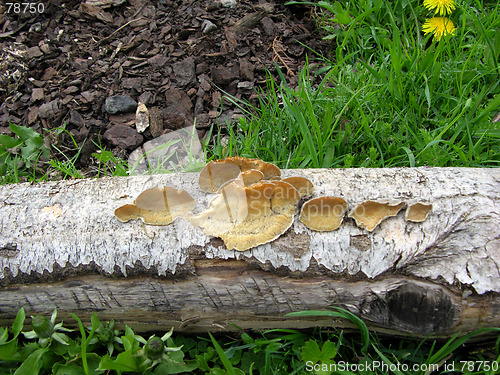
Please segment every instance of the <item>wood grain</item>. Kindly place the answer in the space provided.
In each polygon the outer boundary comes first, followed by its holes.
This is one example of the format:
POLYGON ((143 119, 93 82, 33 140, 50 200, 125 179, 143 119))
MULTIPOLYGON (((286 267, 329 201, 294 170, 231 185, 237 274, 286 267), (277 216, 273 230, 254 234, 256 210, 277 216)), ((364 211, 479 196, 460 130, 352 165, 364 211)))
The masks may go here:
POLYGON ((131 202, 145 189, 164 185, 187 190, 197 202, 196 212, 203 211, 212 196, 199 192, 196 173, 66 181, 0 186, 0 323, 13 319, 19 307, 24 306, 30 314, 37 312, 49 313, 56 305, 63 317, 72 312, 84 315, 96 311, 104 318, 118 318, 147 330, 150 323, 192 331, 211 329, 231 329, 231 322, 243 327, 267 328, 346 324, 327 320, 284 318, 286 312, 342 306, 364 318, 373 328, 384 332, 423 335, 431 333, 446 336, 490 325, 500 326, 500 171, 492 169, 441 168, 394 169, 283 170, 284 177, 295 175, 309 178, 315 185, 314 197, 328 195, 343 197, 347 201, 349 210, 365 200, 398 199, 406 202, 423 201, 434 204, 429 217, 422 224, 404 221, 404 211, 385 221, 372 232, 360 229, 349 218, 334 232, 312 232, 296 219, 291 229, 276 241, 244 252, 228 251, 221 240, 205 236, 202 231, 181 218, 168 227, 147 226, 139 222, 121 223, 112 214, 117 207, 131 202))

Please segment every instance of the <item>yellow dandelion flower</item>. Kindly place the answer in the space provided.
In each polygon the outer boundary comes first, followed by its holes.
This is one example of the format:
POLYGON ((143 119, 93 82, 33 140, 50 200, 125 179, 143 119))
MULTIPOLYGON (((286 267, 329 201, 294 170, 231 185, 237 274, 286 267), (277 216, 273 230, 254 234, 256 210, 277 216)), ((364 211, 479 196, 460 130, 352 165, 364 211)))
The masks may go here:
POLYGON ((435 9, 438 14, 441 15, 451 14, 456 7, 455 1, 453 0, 424 0, 424 6, 431 11, 435 9))
POLYGON ((432 33, 434 34, 434 39, 438 41, 444 36, 449 35, 454 35, 456 29, 455 26, 451 20, 445 17, 432 17, 434 18, 427 19, 423 25, 422 29, 426 35, 432 33))

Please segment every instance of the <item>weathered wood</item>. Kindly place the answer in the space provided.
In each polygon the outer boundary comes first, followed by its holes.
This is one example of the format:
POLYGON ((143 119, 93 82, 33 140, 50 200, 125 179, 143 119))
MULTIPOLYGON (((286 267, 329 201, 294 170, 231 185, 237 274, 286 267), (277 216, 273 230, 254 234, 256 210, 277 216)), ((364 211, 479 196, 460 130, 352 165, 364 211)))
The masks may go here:
POLYGON ((309 178, 315 185, 315 196, 330 195, 344 197, 350 209, 362 201, 389 198, 407 201, 420 200, 433 203, 433 211, 424 223, 405 223, 403 212, 384 222, 371 233, 358 228, 349 219, 335 232, 312 232, 297 220, 289 231, 276 241, 245 252, 228 251, 220 240, 208 238, 198 229, 181 219, 166 227, 145 226, 139 222, 121 223, 113 215, 115 208, 133 201, 144 189, 165 185, 187 190, 198 203, 197 212, 205 209, 211 197, 199 191, 196 174, 183 174, 54 182, 0 186, 0 325, 12 319, 21 305, 30 313, 48 313, 57 306, 63 318, 71 311, 87 319, 94 310, 104 319, 114 318, 146 330, 149 324, 192 331, 211 329, 231 329, 231 322, 243 328, 302 327, 317 325, 342 326, 347 323, 325 319, 284 318, 286 312, 342 306, 364 318, 372 327, 383 332, 446 336, 487 326, 500 326, 500 171, 492 169, 442 168, 395 169, 301 170, 284 170, 284 176, 298 175, 309 178))

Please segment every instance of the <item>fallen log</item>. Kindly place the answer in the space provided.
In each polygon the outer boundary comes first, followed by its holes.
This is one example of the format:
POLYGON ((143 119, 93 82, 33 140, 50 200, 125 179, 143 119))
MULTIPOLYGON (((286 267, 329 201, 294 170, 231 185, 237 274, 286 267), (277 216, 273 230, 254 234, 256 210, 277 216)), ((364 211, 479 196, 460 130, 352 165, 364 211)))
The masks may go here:
POLYGON ((406 222, 403 212, 383 222, 371 232, 360 228, 348 217, 336 231, 316 232, 308 229, 296 218, 291 228, 276 241, 242 252, 228 250, 219 238, 210 238, 181 217, 168 226, 149 226, 137 220, 122 224, 114 215, 115 209, 134 200, 142 191, 157 186, 169 186, 187 191, 197 202, 195 213, 204 210, 213 196, 199 191, 197 173, 77 180, 0 186, 0 325, 7 325, 13 320, 19 308, 24 307, 28 315, 50 314, 55 306, 63 319, 74 313, 87 322, 94 311, 102 318, 128 324, 140 331, 173 327, 182 331, 229 330, 240 328, 302 328, 316 326, 350 327, 349 322, 322 317, 307 318, 285 317, 286 312, 325 309, 331 306, 344 307, 365 320, 369 327, 384 333, 443 337, 470 332, 481 327, 500 326, 500 171, 496 169, 423 168, 284 170, 282 176, 304 176, 313 182, 316 196, 337 196, 346 199, 349 210, 365 200, 427 201, 434 206, 427 219, 420 223, 406 222))

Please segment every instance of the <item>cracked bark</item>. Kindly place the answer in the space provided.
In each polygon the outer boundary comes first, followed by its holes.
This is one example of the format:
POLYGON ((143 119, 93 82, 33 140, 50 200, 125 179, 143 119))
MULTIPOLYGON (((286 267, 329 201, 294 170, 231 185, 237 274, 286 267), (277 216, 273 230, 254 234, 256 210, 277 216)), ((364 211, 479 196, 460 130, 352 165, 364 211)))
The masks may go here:
POLYGON ((186 331, 235 329, 231 323, 243 328, 296 328, 316 326, 350 326, 340 319, 284 317, 287 312, 341 306, 359 315, 371 328, 390 334, 434 335, 444 337, 488 326, 500 326, 500 198, 500 171, 493 169, 441 168, 395 169, 303 170, 284 170, 284 176, 298 175, 309 178, 315 184, 315 196, 333 195, 344 198, 351 209, 362 201, 390 198, 406 201, 422 200, 433 203, 433 210, 425 223, 404 222, 404 211, 384 222, 371 233, 358 228, 348 219, 336 232, 311 232, 296 220, 292 228, 276 241, 241 253, 227 250, 221 240, 207 237, 198 229, 181 219, 166 227, 144 226, 140 222, 122 223, 112 216, 115 208, 132 201, 145 189, 164 185, 187 190, 197 202, 197 212, 203 210, 211 197, 197 190, 197 174, 185 174, 54 182, 0 186, 0 324, 10 323, 20 307, 24 306, 28 315, 47 314, 56 306, 62 318, 67 320, 71 311, 87 321, 95 310, 101 319, 113 319, 139 330, 174 327, 186 331))

